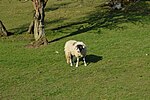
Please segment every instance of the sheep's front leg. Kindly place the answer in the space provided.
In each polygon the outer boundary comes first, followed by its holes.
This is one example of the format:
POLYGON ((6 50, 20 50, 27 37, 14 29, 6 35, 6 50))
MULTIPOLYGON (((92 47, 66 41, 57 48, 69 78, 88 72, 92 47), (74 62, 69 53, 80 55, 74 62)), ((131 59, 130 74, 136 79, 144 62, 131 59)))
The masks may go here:
POLYGON ((79 61, 79 57, 77 57, 76 67, 78 67, 79 61))
POLYGON ((70 66, 73 66, 71 57, 70 60, 70 66))
POLYGON ((83 58, 84 66, 87 66, 86 61, 84 56, 83 58))

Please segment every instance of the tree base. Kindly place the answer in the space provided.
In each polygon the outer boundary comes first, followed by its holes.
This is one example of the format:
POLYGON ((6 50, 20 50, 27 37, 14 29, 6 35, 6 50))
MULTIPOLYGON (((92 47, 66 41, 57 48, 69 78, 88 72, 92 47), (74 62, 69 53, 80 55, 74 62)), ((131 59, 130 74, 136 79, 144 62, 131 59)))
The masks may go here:
POLYGON ((41 38, 38 40, 31 43, 25 46, 28 48, 36 48, 46 45, 48 45, 48 40, 44 37, 42 38, 41 38))

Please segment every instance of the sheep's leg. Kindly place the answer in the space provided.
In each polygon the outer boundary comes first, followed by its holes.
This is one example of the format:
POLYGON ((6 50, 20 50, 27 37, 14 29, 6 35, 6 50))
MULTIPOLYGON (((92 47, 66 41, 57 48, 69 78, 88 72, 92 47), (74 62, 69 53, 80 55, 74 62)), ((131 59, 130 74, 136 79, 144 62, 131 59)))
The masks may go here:
POLYGON ((86 61, 84 56, 83 58, 84 66, 87 66, 86 61))
POLYGON ((71 57, 70 60, 70 66, 73 66, 71 57))
POLYGON ((66 52, 65 52, 66 60, 69 65, 70 62, 70 58, 71 60, 70 53, 66 52))
POLYGON ((78 67, 79 63, 79 57, 77 57, 76 67, 78 67))
POLYGON ((73 67, 72 60, 70 53, 66 53, 66 58, 68 65, 69 63, 71 67, 72 65, 73 67))

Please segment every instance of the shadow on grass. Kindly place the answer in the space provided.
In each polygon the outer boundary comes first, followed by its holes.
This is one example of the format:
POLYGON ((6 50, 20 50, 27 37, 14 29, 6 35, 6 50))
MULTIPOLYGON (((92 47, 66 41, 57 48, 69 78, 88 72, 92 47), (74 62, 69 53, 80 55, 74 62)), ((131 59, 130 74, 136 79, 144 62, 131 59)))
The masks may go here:
MULTIPOLYGON (((49 43, 55 42, 65 38, 79 34, 93 30, 101 29, 102 28, 106 28, 111 30, 112 29, 123 29, 126 27, 120 27, 119 24, 130 22, 130 23, 134 23, 138 22, 142 23, 143 16, 144 17, 150 16, 150 5, 148 2, 148 0, 142 0, 137 3, 129 5, 126 9, 122 11, 116 10, 111 10, 104 8, 103 8, 100 6, 96 7, 96 10, 92 12, 88 15, 80 20, 80 21, 68 23, 69 24, 64 25, 51 29, 53 31, 57 30, 60 31, 64 29, 71 30, 74 26, 78 26, 79 28, 75 29, 77 30, 72 32, 71 33, 61 37, 57 38, 53 40, 49 41, 49 43)), ((29 23, 27 24, 22 25, 17 28, 11 29, 9 31, 16 34, 21 34, 27 31, 29 26, 29 23)), ((60 4, 53 6, 55 7, 50 8, 46 8, 45 11, 55 10, 62 6, 64 6, 69 4, 71 3, 62 3, 64 4, 60 4)), ((67 19, 62 19, 64 18, 56 20, 50 22, 46 21, 45 20, 45 24, 59 23, 67 19)))
POLYGON ((45 22, 45 27, 47 27, 47 26, 52 24, 55 23, 60 23, 64 21, 64 20, 68 20, 65 18, 61 18, 54 20, 51 21, 45 20, 44 24, 45 22))
POLYGON ((49 43, 55 42, 60 40, 64 38, 65 38, 79 34, 93 30, 101 29, 102 28, 106 28, 111 30, 112 29, 123 29, 126 27, 120 27, 119 24, 126 23, 128 22, 136 24, 138 22, 142 23, 143 16, 144 17, 150 16, 150 7, 149 9, 150 4, 147 3, 147 0, 144 0, 142 1, 128 5, 126 9, 121 11, 119 10, 111 10, 104 8, 103 8, 100 6, 96 8, 96 10, 91 13, 87 16, 82 19, 81 21, 72 23, 68 23, 67 25, 62 26, 52 29, 53 30, 61 30, 67 28, 69 28, 71 30, 74 25, 82 26, 76 30, 78 31, 75 31, 69 34, 53 40, 49 41, 49 43))
POLYGON ((55 4, 49 7, 49 6, 45 8, 45 12, 53 11, 59 9, 61 7, 63 7, 72 3, 70 2, 67 3, 55 4))
MULTIPOLYGON (((96 63, 102 60, 103 60, 103 56, 93 55, 95 54, 88 54, 90 55, 86 55, 86 62, 88 66, 90 63, 96 63)), ((77 61, 76 57, 74 55, 73 58, 72 57, 73 60, 74 65, 77 61)), ((81 56, 80 61, 83 61, 83 58, 81 56)), ((83 62, 82 64, 84 64, 83 62)))
MULTIPOLYGON (((19 26, 19 27, 8 30, 12 32, 11 33, 17 34, 21 34, 28 31, 28 30, 30 23, 25 24, 19 26)), ((50 7, 46 7, 45 10, 45 12, 52 11, 59 9, 61 7, 63 7, 72 3, 70 2, 67 3, 55 4, 54 5, 50 7)), ((61 22, 61 21, 66 20, 62 18, 57 20, 56 20, 49 22, 50 21, 45 21, 45 24, 49 24, 61 22)))
MULTIPOLYGON (((16 28, 15 28, 8 30, 15 34, 21 34, 28 31, 28 30, 30 23, 26 23, 28 24, 24 24, 16 28)), ((46 20, 45 22, 45 26, 46 28, 47 24, 51 24, 55 23, 62 22, 67 19, 64 18, 61 18, 56 20, 50 21, 46 20)))
MULTIPOLYGON (((53 40, 49 41, 49 43, 55 42, 60 40, 64 38, 65 38, 76 35, 80 33, 82 33, 86 32, 90 30, 90 26, 89 28, 85 28, 80 30, 79 28, 78 31, 73 32, 70 34, 63 36, 59 38, 57 38, 53 40)), ((92 28, 92 27, 91 26, 91 28, 92 28)))
POLYGON ((103 57, 101 56, 99 56, 91 54, 89 55, 87 55, 86 58, 88 64, 93 63, 95 63, 103 59, 103 57))
POLYGON ((9 31, 7 36, 15 35, 13 34, 15 33, 10 32, 9 31))
POLYGON ((24 24, 22 25, 17 28, 9 29, 9 31, 15 34, 21 34, 25 32, 27 32, 28 28, 30 24, 24 24))

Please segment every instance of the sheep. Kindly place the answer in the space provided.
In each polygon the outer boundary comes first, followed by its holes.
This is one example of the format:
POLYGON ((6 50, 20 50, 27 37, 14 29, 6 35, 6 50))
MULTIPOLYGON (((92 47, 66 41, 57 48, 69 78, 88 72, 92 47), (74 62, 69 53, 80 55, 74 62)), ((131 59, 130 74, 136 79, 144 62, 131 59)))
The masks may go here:
POLYGON ((82 57, 83 58, 84 66, 87 66, 85 59, 86 55, 86 45, 82 42, 74 40, 70 40, 66 42, 65 45, 64 49, 67 63, 69 64, 70 62, 70 66, 73 66, 72 61, 73 56, 75 56, 77 58, 76 67, 78 67, 79 63, 79 58, 82 57))

